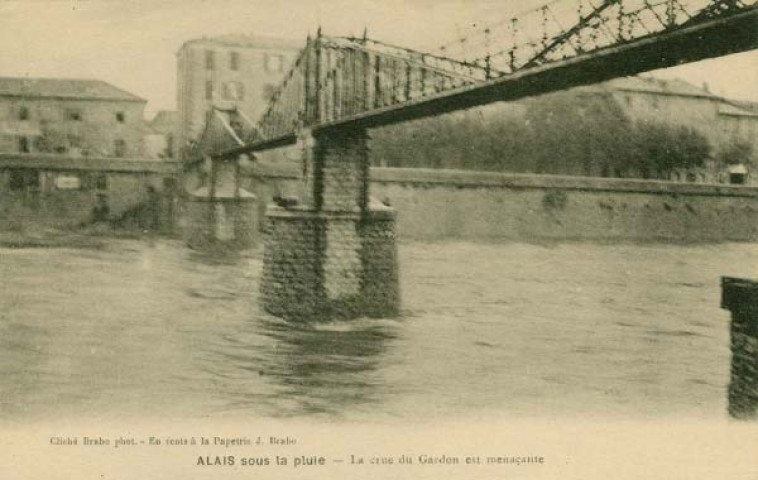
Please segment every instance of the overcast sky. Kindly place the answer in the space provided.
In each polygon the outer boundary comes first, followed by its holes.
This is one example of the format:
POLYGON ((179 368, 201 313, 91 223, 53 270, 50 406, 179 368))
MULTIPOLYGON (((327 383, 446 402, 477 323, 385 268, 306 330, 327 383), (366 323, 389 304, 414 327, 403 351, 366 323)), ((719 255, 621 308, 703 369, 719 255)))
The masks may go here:
MULTIPOLYGON (((370 37, 413 48, 428 51, 469 30, 473 24, 481 25, 509 18, 514 14, 542 4, 545 0, 210 0, 112 0, 40 0, 0 1, 0 76, 95 78, 107 81, 147 99, 149 115, 160 109, 175 109, 176 53, 182 42, 192 38, 231 33, 246 33, 303 40, 321 24, 326 34, 338 35, 361 34, 366 27, 370 37)), ((758 101, 758 50, 747 53, 702 62, 654 73, 668 77, 679 77, 699 85, 706 81, 716 93, 736 98, 758 101)))

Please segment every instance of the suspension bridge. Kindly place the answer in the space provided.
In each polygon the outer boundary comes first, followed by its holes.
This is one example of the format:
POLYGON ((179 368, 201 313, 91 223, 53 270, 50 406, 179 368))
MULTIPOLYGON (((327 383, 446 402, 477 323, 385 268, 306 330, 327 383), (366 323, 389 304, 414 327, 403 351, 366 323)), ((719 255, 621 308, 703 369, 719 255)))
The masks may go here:
POLYGON ((241 155, 297 144, 301 149, 302 177, 305 193, 297 205, 268 207, 261 298, 264 309, 283 318, 301 319, 396 315, 400 305, 395 232, 395 211, 370 199, 369 193, 368 129, 475 107, 495 102, 513 100, 648 71, 755 49, 758 45, 758 0, 559 0, 455 40, 433 53, 425 53, 362 37, 336 37, 319 34, 309 39, 248 138, 235 137, 234 146, 205 152, 218 163, 233 162, 241 155))
POLYGON ((272 98, 257 126, 258 136, 246 145, 217 154, 223 156, 260 151, 295 143, 300 130, 307 128, 315 134, 347 128, 372 128, 474 107, 498 101, 506 101, 697 61, 751 50, 758 46, 758 9, 756 0, 559 0, 442 46, 437 53, 424 53, 366 38, 318 36, 308 39, 302 52, 272 98))

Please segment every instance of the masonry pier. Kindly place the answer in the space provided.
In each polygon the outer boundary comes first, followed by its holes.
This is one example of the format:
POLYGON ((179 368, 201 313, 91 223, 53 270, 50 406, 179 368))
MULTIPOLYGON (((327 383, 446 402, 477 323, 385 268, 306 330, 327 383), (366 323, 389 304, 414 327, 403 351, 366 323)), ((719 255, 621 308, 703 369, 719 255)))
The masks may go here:
POLYGON ((186 224, 184 231, 184 241, 191 248, 202 250, 213 250, 221 248, 232 249, 242 249, 254 246, 257 238, 257 219, 256 196, 239 187, 239 164, 236 158, 209 158, 205 161, 208 167, 210 180, 206 186, 201 187, 190 193, 185 206, 186 224))
POLYGON ((261 287, 263 308, 270 313, 290 320, 345 319, 363 316, 390 317, 398 314, 400 301, 394 210, 369 198, 367 133, 360 128, 317 137, 307 134, 302 137, 303 180, 306 194, 301 205, 289 207, 270 206, 266 214, 267 228, 264 247, 264 269, 261 287))
POLYGON ((728 309, 731 313, 731 348, 732 356, 730 384, 728 389, 729 415, 736 419, 758 419, 758 282, 742 279, 722 277, 722 307, 728 309))

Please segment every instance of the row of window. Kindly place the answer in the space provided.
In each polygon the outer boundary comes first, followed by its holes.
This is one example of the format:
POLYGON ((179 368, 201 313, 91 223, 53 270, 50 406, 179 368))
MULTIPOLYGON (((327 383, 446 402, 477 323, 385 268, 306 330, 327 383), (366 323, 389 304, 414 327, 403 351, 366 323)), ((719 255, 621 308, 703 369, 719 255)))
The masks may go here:
MULTIPOLYGON (((84 147, 81 137, 72 135, 68 135, 64 143, 59 143, 55 145, 46 145, 44 141, 41 137, 37 137, 35 150, 63 154, 67 153, 73 149, 78 149, 82 150, 82 154, 86 156, 88 152, 84 147)), ((127 153, 127 143, 122 139, 116 139, 113 143, 113 153, 115 157, 124 158, 127 153)), ((30 153, 32 150, 32 142, 29 137, 21 136, 18 139, 18 151, 21 153, 30 153)))
MULTIPOLYGON (((83 117, 82 111, 78 109, 69 109, 64 110, 64 119, 72 121, 81 121, 83 117)), ((18 120, 23 121, 29 120, 31 117, 29 108, 25 106, 21 106, 18 111, 18 120)), ((120 123, 124 123, 126 119, 125 112, 115 112, 115 120, 120 123)))
MULTIPOLYGON (((222 95, 225 100, 234 100, 239 101, 244 99, 245 95, 244 83, 232 81, 231 82, 227 82, 222 85, 222 95)), ((214 97, 214 81, 208 80, 205 85, 205 96, 206 100, 212 100, 214 97)))
POLYGON ((96 190, 103 191, 108 189, 108 175, 103 173, 95 173, 41 172, 36 169, 9 169, 8 187, 11 191, 20 192, 24 191, 35 192, 39 192, 42 188, 42 178, 46 176, 45 190, 96 190))
MULTIPOLYGON (((266 72, 283 72, 284 68, 284 56, 279 54, 273 54, 265 53, 263 59, 263 67, 266 72)), ((205 50, 205 66, 206 70, 216 70, 216 53, 221 53, 211 50, 205 50)), ((239 52, 231 51, 228 54, 228 69, 234 71, 238 71, 240 67, 240 57, 239 52)))
POLYGON ((750 117, 730 117, 722 116, 720 119, 722 133, 731 134, 743 137, 758 136, 758 119, 750 117))
MULTIPOLYGON (((221 93, 224 100, 231 100, 240 101, 245 99, 245 87, 243 83, 235 81, 231 81, 223 84, 221 93)), ((215 95, 215 83, 211 80, 207 80, 205 84, 205 100, 213 100, 215 95)), ((274 93, 276 88, 273 84, 263 84, 262 98, 265 101, 269 100, 274 93)))

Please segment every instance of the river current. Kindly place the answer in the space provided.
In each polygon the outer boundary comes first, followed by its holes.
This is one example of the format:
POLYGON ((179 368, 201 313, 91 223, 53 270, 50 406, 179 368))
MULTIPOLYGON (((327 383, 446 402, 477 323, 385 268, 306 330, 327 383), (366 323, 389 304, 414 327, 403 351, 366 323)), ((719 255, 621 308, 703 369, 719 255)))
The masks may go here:
POLYGON ((182 419, 228 417, 281 417, 376 420, 498 416, 553 418, 608 416, 628 418, 686 417, 725 418, 729 367, 729 313, 719 308, 721 275, 752 277, 758 265, 758 247, 750 244, 692 245, 608 245, 584 243, 553 244, 403 243, 399 247, 404 311, 401 318, 318 324, 292 324, 262 313, 257 302, 262 249, 222 258, 199 255, 175 241, 110 240, 101 249, 0 249, 0 424, 70 418, 109 419, 144 418, 182 419))

